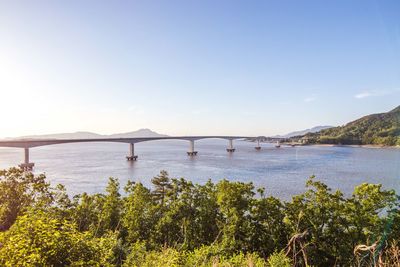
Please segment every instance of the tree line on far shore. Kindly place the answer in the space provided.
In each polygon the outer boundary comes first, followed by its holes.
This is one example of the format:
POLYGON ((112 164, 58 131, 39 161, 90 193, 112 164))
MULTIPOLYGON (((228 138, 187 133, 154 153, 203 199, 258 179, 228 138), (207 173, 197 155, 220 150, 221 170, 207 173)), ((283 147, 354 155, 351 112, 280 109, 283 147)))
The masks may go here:
POLYGON ((122 189, 117 179, 110 178, 104 193, 90 194, 85 193, 69 197, 64 186, 60 185, 53 187, 47 182, 45 175, 35 175, 13 168, 0 171, 0 266, 274 266, 379 266, 400 266, 400 199, 393 190, 384 190, 380 184, 362 184, 356 187, 352 195, 347 197, 340 191, 332 191, 328 186, 312 177, 307 180, 305 193, 294 196, 289 202, 270 196, 266 196, 264 188, 255 188, 252 183, 234 182, 223 180, 216 183, 209 181, 204 184, 196 184, 184 179, 169 178, 168 173, 164 171, 152 179, 152 188, 147 188, 142 183, 128 182, 122 189))

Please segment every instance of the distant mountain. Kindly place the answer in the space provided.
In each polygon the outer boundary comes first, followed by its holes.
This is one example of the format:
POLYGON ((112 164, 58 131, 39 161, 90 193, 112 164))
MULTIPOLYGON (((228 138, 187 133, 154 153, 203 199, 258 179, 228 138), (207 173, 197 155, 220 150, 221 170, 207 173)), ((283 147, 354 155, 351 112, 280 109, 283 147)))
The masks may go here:
POLYGON ((334 144, 351 144, 364 145, 368 144, 379 145, 387 145, 391 146, 396 145, 400 146, 400 105, 397 108, 385 113, 374 114, 362 117, 343 126, 322 130, 316 133, 305 134, 303 138, 309 143, 334 144))
POLYGON ((285 135, 278 135, 273 137, 282 138, 288 138, 296 136, 300 136, 304 135, 308 133, 313 133, 318 132, 322 130, 327 129, 334 127, 335 126, 317 126, 312 128, 299 131, 297 131, 291 132, 285 135))
POLYGON ((52 134, 36 135, 24 136, 13 138, 6 138, 9 139, 90 139, 101 138, 104 136, 95 133, 89 132, 75 132, 73 133, 62 133, 52 134))
POLYGON ((144 137, 165 137, 169 135, 161 134, 160 134, 149 129, 139 129, 139 130, 131 132, 116 134, 109 135, 108 137, 113 138, 127 138, 144 137))
POLYGON ((103 135, 95 133, 89 132, 85 132, 63 133, 52 134, 40 135, 35 135, 25 136, 14 138, 6 138, 9 139, 87 139, 110 138, 125 138, 148 137, 163 137, 168 136, 163 134, 159 134, 149 129, 138 129, 140 130, 125 133, 121 133, 108 135, 103 135))

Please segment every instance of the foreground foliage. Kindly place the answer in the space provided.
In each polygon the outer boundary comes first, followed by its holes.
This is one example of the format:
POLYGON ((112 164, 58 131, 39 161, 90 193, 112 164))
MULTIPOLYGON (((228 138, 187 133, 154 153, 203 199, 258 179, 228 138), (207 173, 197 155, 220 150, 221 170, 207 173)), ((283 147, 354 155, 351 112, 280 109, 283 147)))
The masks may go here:
POLYGON ((381 185, 371 184, 362 184, 356 187, 352 195, 346 198, 340 191, 333 192, 327 186, 311 177, 306 183, 307 189, 305 193, 293 197, 291 201, 285 202, 270 196, 265 196, 263 188, 255 189, 252 183, 232 182, 223 180, 215 184, 210 181, 201 185, 182 179, 170 179, 164 170, 152 180, 152 190, 140 183, 128 182, 122 195, 118 180, 111 177, 104 194, 82 194, 69 198, 63 186, 51 187, 45 180, 44 175, 35 176, 15 169, 0 171, 0 266, 307 266, 396 266, 400 261, 400 226, 399 197, 391 190, 383 190, 381 185))

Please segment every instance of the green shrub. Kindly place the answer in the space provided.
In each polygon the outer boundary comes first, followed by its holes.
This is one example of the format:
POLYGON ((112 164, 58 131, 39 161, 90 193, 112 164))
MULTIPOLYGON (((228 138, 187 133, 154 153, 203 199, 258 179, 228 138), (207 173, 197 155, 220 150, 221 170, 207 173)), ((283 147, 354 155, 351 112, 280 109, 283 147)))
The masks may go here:
POLYGON ((290 267, 292 266, 292 262, 290 258, 289 258, 285 255, 284 251, 279 251, 281 252, 275 252, 269 257, 267 261, 269 266, 272 267, 290 267))
POLYGON ((176 250, 172 248, 165 248, 160 251, 153 250, 149 251, 146 251, 144 243, 137 242, 132 246, 131 251, 123 265, 127 267, 161 267, 168 266, 173 267, 182 266, 181 259, 181 254, 176 250))
POLYGON ((86 233, 80 233, 72 223, 57 218, 48 213, 38 210, 31 210, 24 215, 19 217, 11 228, 0 236, 0 265, 3 266, 91 266, 99 266, 102 256, 96 245, 97 242, 86 233))

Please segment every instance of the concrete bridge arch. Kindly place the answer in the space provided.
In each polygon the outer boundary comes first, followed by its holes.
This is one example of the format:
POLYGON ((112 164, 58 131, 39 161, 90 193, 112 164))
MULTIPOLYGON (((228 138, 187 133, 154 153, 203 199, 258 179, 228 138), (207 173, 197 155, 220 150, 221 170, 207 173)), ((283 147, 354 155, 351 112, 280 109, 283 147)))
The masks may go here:
POLYGON ((112 138, 90 139, 38 139, 12 140, 0 141, 0 147, 8 147, 23 148, 25 153, 24 162, 19 165, 22 169, 29 171, 33 169, 34 163, 30 162, 29 153, 30 148, 52 145, 72 143, 101 142, 127 143, 129 146, 129 152, 126 158, 129 161, 135 161, 138 157, 135 153, 134 143, 148 142, 158 140, 180 140, 189 141, 189 148, 187 152, 188 156, 196 156, 198 152, 195 149, 194 145, 196 140, 209 139, 221 139, 228 140, 228 146, 226 150, 229 152, 234 152, 233 140, 242 139, 249 139, 252 137, 242 136, 169 136, 167 137, 148 137, 126 138, 112 138))

